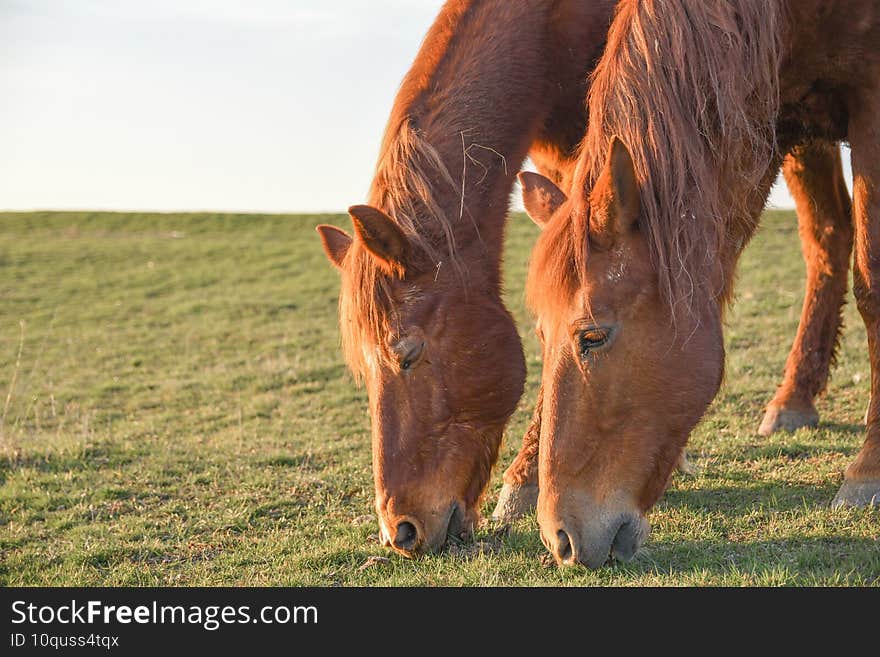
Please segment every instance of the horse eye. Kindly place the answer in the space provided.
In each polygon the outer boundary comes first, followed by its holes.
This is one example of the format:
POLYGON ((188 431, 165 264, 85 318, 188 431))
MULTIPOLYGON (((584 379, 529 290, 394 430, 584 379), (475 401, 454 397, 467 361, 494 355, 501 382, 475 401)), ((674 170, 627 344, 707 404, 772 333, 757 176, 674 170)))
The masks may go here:
POLYGON ((581 357, 587 357, 590 352, 603 346, 608 342, 609 336, 609 332, 601 329, 592 328, 580 332, 578 338, 579 346, 581 357))
POLYGON ((424 348, 424 343, 422 342, 415 347, 409 350, 400 362, 399 366, 402 371, 409 370, 418 360, 424 348))

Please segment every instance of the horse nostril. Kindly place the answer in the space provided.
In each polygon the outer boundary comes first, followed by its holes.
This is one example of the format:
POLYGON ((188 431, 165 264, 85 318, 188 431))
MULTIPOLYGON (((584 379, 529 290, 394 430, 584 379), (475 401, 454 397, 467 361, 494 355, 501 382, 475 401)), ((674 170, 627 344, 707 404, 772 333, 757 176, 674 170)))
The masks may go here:
POLYGON ((572 556, 572 546, 571 541, 567 533, 563 530, 559 530, 557 533, 557 538, 558 542, 556 548, 556 555, 561 562, 566 563, 570 561, 572 556))
POLYGON ((406 520, 398 524, 395 536, 393 540, 394 547, 404 550, 410 550, 416 545, 418 534, 415 526, 406 520))

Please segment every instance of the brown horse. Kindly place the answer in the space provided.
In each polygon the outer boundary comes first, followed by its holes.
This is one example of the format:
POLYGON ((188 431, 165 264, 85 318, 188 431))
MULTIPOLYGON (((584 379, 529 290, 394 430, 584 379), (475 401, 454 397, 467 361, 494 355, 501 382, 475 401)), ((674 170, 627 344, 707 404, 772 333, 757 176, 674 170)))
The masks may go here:
MULTIPOLYGON (((529 272, 528 298, 537 315, 544 345, 543 410, 540 438, 538 518, 544 542, 559 562, 601 566, 610 554, 629 559, 648 535, 645 514, 662 494, 683 445, 719 388, 723 372, 722 312, 731 295, 736 261, 755 229, 772 182, 786 152, 802 156, 804 146, 829 152, 840 139, 851 142, 854 178, 855 296, 867 329, 872 375, 867 437, 833 504, 862 505, 880 502, 880 177, 880 3, 875 0, 744 0, 621 1, 610 30, 606 49, 593 76, 589 99, 590 120, 569 199, 549 181, 533 176, 524 196, 531 216, 546 226, 536 246, 529 272)), ((836 250, 833 259, 811 263, 811 292, 830 284, 847 265, 836 250)), ((846 206, 844 190, 838 187, 816 201, 816 209, 846 206)), ((791 159, 786 167, 788 181, 806 179, 791 159)), ((839 322, 824 326, 832 349, 839 322)), ((850 240, 847 227, 828 228, 843 233, 839 245, 850 240)))
MULTIPOLYGON (((575 150, 586 124, 585 96, 588 73, 601 52, 614 2, 452 0, 443 7, 403 83, 393 106, 368 204, 350 208, 354 237, 332 226, 318 226, 327 256, 341 270, 340 329, 346 359, 355 376, 366 382, 370 402, 376 503, 382 541, 407 556, 441 547, 448 535, 470 534, 497 455, 504 427, 523 391, 525 366, 519 334, 501 299, 501 251, 505 218, 515 177, 529 149, 539 167, 560 182, 572 168, 575 150)), ((534 471, 531 452, 521 462, 534 471)))

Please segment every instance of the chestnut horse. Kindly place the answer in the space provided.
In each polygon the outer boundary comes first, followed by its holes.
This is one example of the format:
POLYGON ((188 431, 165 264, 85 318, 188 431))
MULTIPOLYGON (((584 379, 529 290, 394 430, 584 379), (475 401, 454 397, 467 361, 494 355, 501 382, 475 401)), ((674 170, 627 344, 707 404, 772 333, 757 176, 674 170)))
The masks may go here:
MULTIPOLYGON (((398 93, 386 130, 368 204, 351 207, 354 237, 332 226, 318 226, 327 256, 341 272, 339 322, 344 354, 355 377, 366 382, 372 425, 373 472, 381 541, 407 556, 439 548, 449 535, 470 535, 500 446, 503 429, 522 395, 525 365, 519 334, 501 299, 501 266, 504 222, 515 177, 529 151, 540 168, 560 182, 571 169, 586 122, 584 100, 589 71, 601 53, 614 2, 452 0, 442 7, 398 93)), ((530 452, 522 462, 534 472, 535 455, 530 452)))
MULTIPOLYGON (((344 349, 354 374, 367 382, 373 425, 374 480, 382 540, 407 556, 440 546, 449 531, 468 533, 501 438, 501 434, 522 387, 522 361, 515 329, 499 298, 500 248, 507 198, 527 147, 539 170, 564 186, 571 180, 577 147, 586 127, 585 93, 588 76, 602 49, 614 2, 554 0, 540 3, 453 0, 442 9, 398 95, 388 125, 369 206, 351 207, 355 238, 332 226, 318 226, 328 258, 341 270, 340 323, 344 349), (479 358, 469 362, 461 345, 480 348, 479 358), (392 247, 406 254, 407 263, 393 257, 392 247)), ((846 267, 830 281, 810 275, 813 305, 805 310, 783 384, 763 423, 773 430, 813 422, 812 400, 826 377, 837 318, 846 282, 846 267)), ((541 396, 518 457, 508 469, 494 517, 508 521, 531 510, 536 504, 541 396)), ((797 175, 787 178, 792 192, 819 199, 834 198, 843 175, 834 152, 807 148, 796 162, 797 175)), ((843 214, 837 205, 810 203, 797 207, 805 248, 834 260, 835 240, 816 239, 843 214)))
MULTIPOLYGON (((529 273, 528 296, 543 335, 543 412, 540 437, 538 518, 543 540, 558 562, 599 567, 610 555, 630 559, 649 533, 645 514, 662 495, 681 448, 720 387, 723 371, 722 311, 731 298, 736 262, 754 231, 783 154, 807 147, 831 149, 844 138, 851 143, 854 179, 855 297, 867 330, 872 379, 866 439, 833 502, 834 506, 880 503, 880 51, 880 3, 876 0, 681 0, 676 2, 621 0, 608 35, 608 45, 594 73, 589 98, 590 120, 569 198, 548 180, 533 177, 525 195, 530 215, 546 225, 536 245, 529 273)), ((812 275, 829 282, 846 265, 838 258, 812 263, 812 275)), ((832 189, 815 206, 844 205, 844 189, 832 189)), ((798 165, 788 164, 789 179, 799 177, 798 165)))

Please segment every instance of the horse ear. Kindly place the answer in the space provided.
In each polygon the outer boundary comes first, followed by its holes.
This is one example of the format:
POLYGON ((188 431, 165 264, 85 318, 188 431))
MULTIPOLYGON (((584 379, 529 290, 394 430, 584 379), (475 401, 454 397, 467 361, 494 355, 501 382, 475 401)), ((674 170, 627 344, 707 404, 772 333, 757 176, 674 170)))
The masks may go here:
POLYGON ((550 180, 544 176, 533 172, 519 172, 518 179, 522 188, 522 196, 525 209, 529 216, 539 227, 544 228, 555 212, 567 199, 566 195, 550 180))
POLYGON ((632 158, 625 144, 616 135, 612 140, 604 168, 596 183, 591 201, 592 206, 591 221, 595 218, 595 233, 609 241, 613 241, 616 237, 624 235, 635 227, 641 209, 640 190, 632 158))
POLYGON ((362 242, 364 246, 376 259, 379 265, 387 274, 396 276, 400 278, 404 277, 410 252, 410 244, 408 238, 394 221, 386 214, 380 210, 366 205, 357 205, 349 208, 348 212, 352 219, 357 239, 362 242))
POLYGON ((336 268, 341 269, 343 261, 352 243, 352 239, 350 235, 343 230, 331 225, 322 224, 317 226, 316 229, 319 234, 326 255, 328 259, 336 268))

